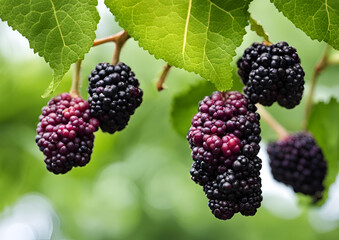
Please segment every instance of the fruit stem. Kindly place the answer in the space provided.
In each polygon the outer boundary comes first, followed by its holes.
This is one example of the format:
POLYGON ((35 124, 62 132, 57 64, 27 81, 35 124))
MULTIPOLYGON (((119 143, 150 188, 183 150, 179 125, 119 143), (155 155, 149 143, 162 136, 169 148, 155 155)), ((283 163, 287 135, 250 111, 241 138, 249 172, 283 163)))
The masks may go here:
POLYGON ((108 42, 115 42, 115 50, 113 55, 112 64, 115 65, 119 62, 121 50, 126 41, 130 38, 129 34, 125 31, 123 30, 118 33, 111 36, 105 37, 107 38, 98 39, 94 41, 93 46, 97 46, 108 42))
POLYGON ((258 104, 256 104, 257 109, 258 107, 258 112, 264 121, 278 134, 278 138, 281 140, 283 140, 287 138, 289 134, 288 133, 286 129, 267 111, 266 110, 262 105, 258 104))
POLYGON ((303 124, 303 128, 306 132, 307 128, 307 125, 308 121, 311 111, 313 104, 313 99, 314 91, 317 79, 320 73, 327 67, 329 63, 328 60, 329 60, 328 57, 331 47, 327 44, 325 48, 324 52, 320 60, 316 65, 314 69, 313 74, 311 78, 310 88, 306 104, 305 115, 303 124))
POLYGON ((157 85, 157 89, 159 92, 162 91, 164 89, 166 89, 166 87, 162 85, 165 83, 165 82, 168 74, 172 66, 167 63, 165 64, 167 65, 165 65, 161 75, 158 81, 156 87, 157 85))
POLYGON ((272 43, 266 40, 264 40, 263 43, 265 46, 269 46, 273 44, 272 43))
POLYGON ((128 33, 125 31, 123 31, 120 36, 119 36, 115 42, 115 50, 113 55, 112 64, 115 65, 119 62, 121 50, 123 46, 130 37, 128 33))
POLYGON ((73 97, 81 97, 80 90, 81 81, 80 74, 82 60, 78 60, 75 65, 75 68, 72 80, 72 85, 70 91, 70 95, 73 97))

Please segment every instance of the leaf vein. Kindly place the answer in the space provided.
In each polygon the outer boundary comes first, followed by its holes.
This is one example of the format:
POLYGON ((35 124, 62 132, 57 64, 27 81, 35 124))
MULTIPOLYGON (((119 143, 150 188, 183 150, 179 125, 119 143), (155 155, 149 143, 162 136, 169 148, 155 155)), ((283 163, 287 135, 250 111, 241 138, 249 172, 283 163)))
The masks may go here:
POLYGON ((213 0, 209 0, 211 4, 212 5, 213 5, 220 10, 226 13, 227 14, 234 20, 234 18, 232 14, 228 11, 227 11, 216 4, 211 1, 213 0))
POLYGON ((212 67, 213 71, 217 74, 217 73, 213 65, 206 54, 206 49, 208 38, 208 33, 210 24, 211 12, 212 2, 210 2, 209 10, 208 21, 208 22, 206 30, 206 40, 204 46, 203 59, 203 63, 205 66, 205 58, 206 58, 208 62, 212 67))
POLYGON ((63 36, 63 35, 59 22, 58 18, 57 18, 55 6, 52 0, 49 0, 52 6, 53 13, 56 20, 57 27, 60 33, 61 38, 63 43, 63 46, 66 46, 63 36))
POLYGON ((327 27, 328 34, 330 31, 330 25, 331 25, 329 13, 328 9, 328 5, 327 0, 325 0, 325 7, 327 15, 328 21, 328 29, 327 27))
POLYGON ((185 62, 185 58, 184 53, 185 55, 185 50, 187 39, 188 28, 190 16, 191 14, 192 0, 189 0, 188 11, 186 19, 185 29, 184 34, 183 45, 182 54, 183 58, 183 62, 185 62))

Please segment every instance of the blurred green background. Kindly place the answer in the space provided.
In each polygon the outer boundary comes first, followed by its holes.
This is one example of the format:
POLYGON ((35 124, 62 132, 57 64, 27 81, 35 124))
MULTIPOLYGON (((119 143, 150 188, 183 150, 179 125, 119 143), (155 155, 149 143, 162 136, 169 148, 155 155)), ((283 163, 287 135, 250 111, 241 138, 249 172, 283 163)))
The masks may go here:
MULTIPOLYGON (((202 80, 198 76, 179 69, 172 69, 166 83, 168 89, 158 93, 155 84, 164 64, 140 48, 133 39, 129 40, 123 50, 121 60, 130 65, 138 78, 144 91, 144 101, 133 117, 124 131, 111 135, 97 132, 94 150, 90 164, 83 168, 76 168, 65 175, 56 176, 46 171, 43 156, 34 143, 35 129, 41 109, 49 101, 40 97, 49 84, 52 74, 47 64, 30 50, 27 43, 17 32, 13 32, 5 23, 0 23, 0 190, 0 239, 191 239, 297 239, 339 239, 339 211, 336 204, 339 200, 339 183, 335 184, 325 205, 318 209, 297 205, 297 199, 290 189, 274 181, 271 176, 267 164, 267 156, 262 152, 264 167, 262 171, 264 202, 255 217, 244 217, 238 214, 231 220, 221 221, 214 218, 207 205, 207 200, 201 188, 190 180, 189 170, 191 165, 190 150, 185 138, 174 130, 173 126, 181 121, 171 121, 172 104, 174 98, 202 80)), ((284 40, 297 48, 308 80, 325 47, 323 43, 313 41, 280 14, 268 0, 256 0, 250 6, 253 18, 258 20, 269 34, 272 42, 284 40)), ((327 101, 331 96, 339 98, 338 80, 339 66, 327 68, 320 77, 315 99, 327 101)), ((82 72, 83 83, 82 92, 86 99, 87 76, 97 63, 110 60, 114 47, 111 43, 93 48, 85 57, 82 72)), ((267 109, 290 131, 300 130, 304 112, 304 102, 293 110, 287 110, 274 106, 267 109)), ((120 30, 113 17, 100 0, 99 10, 102 18, 98 26, 97 37, 105 37, 120 30)), ((248 32, 241 47, 237 51, 237 59, 251 42, 262 40, 247 28, 248 32)), ((72 74, 70 70, 54 95, 70 90, 72 74)), ((267 141, 275 139, 276 135, 263 122, 263 150, 267 141)), ((181 126, 189 126, 190 119, 183 115, 181 126)), ((235 89, 239 89, 239 80, 235 75, 235 89)))

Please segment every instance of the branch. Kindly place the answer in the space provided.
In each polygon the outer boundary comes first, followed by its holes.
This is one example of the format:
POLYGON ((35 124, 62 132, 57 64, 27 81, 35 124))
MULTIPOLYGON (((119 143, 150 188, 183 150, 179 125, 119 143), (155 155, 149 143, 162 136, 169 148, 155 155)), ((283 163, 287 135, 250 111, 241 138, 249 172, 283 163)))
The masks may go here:
POLYGON ((258 108, 258 112, 263 120, 278 134, 278 138, 281 140, 283 140, 288 137, 289 134, 288 133, 286 129, 275 119, 273 117, 262 105, 258 104, 256 104, 257 108, 258 108))
POLYGON ((81 64, 82 60, 78 60, 76 63, 74 72, 72 80, 72 83, 70 91, 70 95, 73 97, 81 97, 80 90, 81 80, 80 76, 81 64))
POLYGON ((120 32, 113 35, 109 36, 105 38, 100 39, 96 39, 93 44, 93 47, 96 46, 106 43, 111 42, 117 42, 120 37, 125 33, 124 29, 123 31, 120 31, 120 32))
POLYGON ((328 56, 330 49, 331 49, 329 45, 326 45, 326 47, 322 56, 319 62, 315 66, 313 74, 311 78, 311 83, 309 92, 306 104, 305 117, 304 116, 303 129, 306 130, 307 130, 307 124, 310 114, 313 104, 313 99, 314 91, 317 79, 319 75, 324 69, 324 68, 328 66, 328 56))
POLYGON ((168 74, 172 66, 167 63, 164 67, 164 68, 160 77, 158 81, 156 87, 157 85, 157 89, 159 92, 166 88, 166 87, 163 86, 163 85, 165 82, 168 74))

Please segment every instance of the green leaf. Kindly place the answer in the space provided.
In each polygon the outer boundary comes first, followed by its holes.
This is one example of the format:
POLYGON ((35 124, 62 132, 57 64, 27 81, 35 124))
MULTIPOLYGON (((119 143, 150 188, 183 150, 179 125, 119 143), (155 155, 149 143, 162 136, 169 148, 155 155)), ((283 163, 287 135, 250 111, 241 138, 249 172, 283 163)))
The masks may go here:
POLYGON ((276 8, 280 11, 291 21, 299 28, 305 32, 311 39, 315 39, 326 42, 335 48, 339 50, 339 0, 316 0, 318 1, 310 0, 271 0, 271 2, 275 4, 276 8))
POLYGON ((214 86, 210 82, 201 80, 196 85, 192 86, 187 90, 180 93, 174 97, 171 110, 171 119, 172 125, 176 132, 182 136, 186 136, 190 126, 193 116, 197 113, 198 109, 198 104, 204 97, 212 94, 212 92, 216 90, 214 86))
POLYGON ((65 74, 70 68, 71 64, 84 57, 84 54, 88 52, 92 45, 95 38, 95 32, 99 19, 99 15, 96 9, 97 0, 0 0, 0 17, 3 21, 7 21, 9 26, 18 31, 29 40, 31 48, 42 57, 43 57, 53 70, 53 78, 52 82, 44 95, 45 97, 52 93, 59 84, 65 74))
POLYGON ((262 37, 268 42, 270 42, 268 34, 266 33, 262 25, 258 23, 255 19, 252 18, 252 16, 250 16, 250 20, 251 30, 257 33, 258 36, 262 37))
POLYGON ((325 188, 324 195, 323 199, 318 204, 322 204, 327 200, 329 187, 335 180, 339 170, 339 120, 339 103, 335 99, 331 99, 329 103, 323 103, 323 102, 316 104, 313 108, 309 119, 308 126, 309 131, 313 134, 318 144, 322 149, 325 157, 327 161, 328 170, 327 175, 324 182, 325 188))
POLYGON ((171 65, 193 72, 197 73, 214 83, 219 90, 224 90, 232 88, 232 68, 230 65, 235 54, 235 49, 241 44, 249 18, 248 7, 250 1, 240 0, 176 0, 172 1, 156 0, 105 0, 106 5, 108 6, 122 28, 129 32, 132 37, 138 41, 140 46, 147 50, 157 58, 161 58, 171 65))

